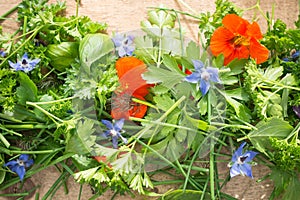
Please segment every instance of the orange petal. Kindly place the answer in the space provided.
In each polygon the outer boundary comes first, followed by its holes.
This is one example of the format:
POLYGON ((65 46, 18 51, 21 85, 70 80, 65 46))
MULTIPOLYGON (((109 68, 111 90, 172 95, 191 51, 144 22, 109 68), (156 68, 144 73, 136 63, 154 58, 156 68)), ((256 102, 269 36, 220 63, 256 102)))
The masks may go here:
POLYGON ((253 24, 248 25, 246 34, 250 37, 254 37, 255 39, 259 40, 263 38, 263 36, 260 29, 259 25, 255 22, 251 23, 253 24))
POLYGON ((225 57, 232 53, 233 49, 233 44, 232 46, 231 42, 235 35, 227 29, 223 27, 220 27, 216 29, 211 38, 210 44, 210 48, 214 56, 218 56, 219 54, 223 53, 225 57))
POLYGON ((241 46, 239 47, 234 49, 230 55, 224 58, 224 64, 225 66, 230 63, 230 62, 236 58, 239 59, 248 59, 249 57, 249 51, 247 47, 245 46, 241 46))
POLYGON ((228 14, 223 18, 222 23, 224 26, 226 28, 233 33, 239 34, 244 36, 247 30, 247 26, 249 25, 249 22, 244 19, 240 17, 235 14, 228 14))
MULTIPOLYGON (((131 117, 142 118, 143 118, 147 111, 147 106, 143 104, 135 103, 137 102, 132 102, 131 109, 129 110, 129 114, 131 117)), ((135 95, 134 97, 141 100, 145 100, 144 98, 138 95, 135 95)))
POLYGON ((121 57, 123 58, 119 58, 116 62, 116 68, 119 79, 120 78, 129 71, 134 68, 140 66, 145 66, 144 62, 134 57, 121 57))
POLYGON ((143 78, 142 80, 142 74, 147 71, 146 66, 147 65, 140 65, 128 71, 124 74, 122 76, 119 80, 121 86, 123 91, 131 92, 131 94, 135 93, 141 95, 141 96, 145 96, 149 93, 147 89, 150 85, 149 86, 143 78))
POLYGON ((268 59, 269 55, 269 50, 264 46, 259 43, 256 39, 252 38, 250 41, 250 57, 256 60, 256 63, 259 64, 264 62, 268 59))

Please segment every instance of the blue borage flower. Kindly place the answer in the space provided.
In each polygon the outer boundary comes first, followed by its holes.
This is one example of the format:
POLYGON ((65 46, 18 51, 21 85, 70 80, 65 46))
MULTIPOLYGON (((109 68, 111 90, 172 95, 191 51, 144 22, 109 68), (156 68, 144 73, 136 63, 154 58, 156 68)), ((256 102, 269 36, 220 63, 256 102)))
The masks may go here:
POLYGON ((107 120, 101 120, 101 122, 110 130, 105 131, 103 135, 106 137, 112 136, 112 140, 113 148, 117 149, 118 147, 118 138, 121 138, 126 145, 127 143, 127 139, 122 136, 121 133, 124 123, 125 119, 123 117, 122 119, 115 121, 115 123, 114 124, 107 120))
POLYGON ((292 108, 295 114, 300 118, 300 105, 296 106, 293 106, 292 108))
POLYGON ((112 39, 112 40, 114 43, 119 56, 120 57, 128 56, 132 56, 133 52, 135 50, 134 41, 133 43, 134 37, 130 35, 127 35, 129 36, 118 34, 120 33, 116 33, 112 39))
POLYGON ((10 61, 8 61, 10 66, 15 70, 18 71, 24 71, 26 73, 34 69, 36 65, 40 62, 40 59, 32 59, 34 60, 29 59, 27 53, 23 53, 25 54, 23 55, 21 60, 20 60, 16 63, 14 63, 10 61))
POLYGON ((199 87, 203 96, 207 93, 210 87, 212 81, 213 82, 219 83, 221 82, 219 79, 218 73, 218 69, 217 68, 209 67, 205 67, 202 61, 196 60, 192 60, 195 70, 192 74, 186 77, 185 76, 185 81, 192 83, 198 83, 199 85, 199 87))
POLYGON ((299 54, 300 54, 299 50, 292 50, 290 54, 290 57, 286 57, 282 59, 283 61, 288 62, 294 62, 299 58, 299 54))
POLYGON ((7 53, 5 51, 1 50, 0 51, 0 57, 5 57, 7 53))
POLYGON ((235 176, 240 174, 244 176, 245 175, 251 178, 253 178, 251 166, 251 163, 250 163, 253 159, 258 153, 253 151, 248 151, 244 153, 243 154, 243 149, 246 144, 246 142, 245 142, 240 145, 240 146, 234 153, 232 157, 232 159, 228 166, 231 167, 230 172, 230 174, 231 178, 235 176))
POLYGON ((17 160, 13 160, 6 163, 4 166, 9 168, 12 171, 16 173, 19 177, 22 182, 26 173, 26 168, 30 167, 34 163, 33 159, 29 159, 29 155, 25 154, 21 154, 17 160))

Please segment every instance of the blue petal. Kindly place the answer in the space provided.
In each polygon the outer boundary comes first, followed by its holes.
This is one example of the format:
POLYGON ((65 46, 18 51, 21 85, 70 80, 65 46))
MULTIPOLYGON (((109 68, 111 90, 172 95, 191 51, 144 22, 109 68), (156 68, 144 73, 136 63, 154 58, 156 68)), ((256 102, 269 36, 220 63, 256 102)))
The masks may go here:
POLYGON ((29 167, 34 164, 34 163, 33 159, 31 159, 26 162, 25 163, 25 167, 29 167))
POLYGON ((199 60, 192 60, 194 67, 196 71, 200 72, 201 70, 204 66, 203 62, 199 60))
POLYGON ((116 130, 118 132, 122 130, 124 123, 125 119, 124 118, 120 118, 122 119, 116 121, 114 125, 114 130, 116 130))
POLYGON ((35 59, 30 61, 29 60, 29 65, 33 67, 35 67, 40 61, 40 59, 35 59))
POLYGON ((253 178, 251 167, 252 166, 246 163, 245 163, 241 165, 240 164, 240 168, 241 174, 245 175, 251 178, 253 178))
POLYGON ((218 70, 217 68, 207 67, 206 71, 210 74, 210 80, 213 82, 217 82, 217 83, 221 82, 218 75, 218 70))
POLYGON ((297 51, 293 54, 292 55, 293 60, 294 59, 298 57, 299 57, 299 51, 297 51))
POLYGON ((21 160, 25 162, 28 161, 29 157, 29 155, 27 154, 21 154, 19 158, 19 160, 21 160))
POLYGON ((290 59, 286 57, 282 59, 284 62, 289 62, 290 60, 290 59))
POLYGON ((28 54, 26 53, 25 52, 23 56, 22 57, 22 61, 24 58, 27 62, 28 60, 28 54))
POLYGON ((243 157, 247 157, 244 162, 246 163, 252 161, 253 159, 258 153, 253 151, 248 151, 241 156, 243 157))
POLYGON ((113 129, 113 125, 110 121, 106 120, 101 120, 101 121, 108 129, 112 130, 113 129))
POLYGON ((8 61, 10 66, 11 67, 15 69, 16 70, 20 68, 20 64, 18 63, 14 63, 10 61, 8 61))
POLYGON ((196 83, 200 82, 201 78, 201 74, 197 72, 196 72, 192 73, 192 74, 185 77, 185 81, 192 83, 196 83))
POLYGON ((110 130, 105 131, 102 135, 102 136, 106 138, 110 136, 111 134, 110 135, 110 130))
POLYGON ((3 165, 6 167, 10 167, 9 168, 15 165, 18 165, 18 162, 14 160, 10 161, 3 165))
POLYGON ((204 80, 201 80, 200 83, 200 89, 203 96, 207 93, 210 87, 210 83, 204 80))
POLYGON ((234 163, 231 168, 230 171, 230 176, 231 178, 235 176, 240 174, 241 172, 239 166, 239 164, 235 163, 234 163))
POLYGON ((25 167, 24 166, 20 166, 18 167, 17 167, 16 171, 15 171, 18 175, 21 181, 23 181, 26 171, 25 172, 25 167))
POLYGON ((116 149, 118 148, 118 138, 119 137, 116 136, 112 137, 112 140, 113 148, 116 149))
POLYGON ((246 142, 243 142, 240 146, 234 153, 232 157, 232 162, 236 162, 241 155, 242 157, 243 151, 243 149, 246 144, 246 142))
POLYGON ((118 137, 120 137, 125 145, 126 144, 128 143, 127 139, 123 137, 119 132, 118 134, 118 137))
POLYGON ((118 47, 120 48, 116 48, 118 49, 118 53, 119 57, 124 57, 126 54, 126 52, 123 46, 118 47))

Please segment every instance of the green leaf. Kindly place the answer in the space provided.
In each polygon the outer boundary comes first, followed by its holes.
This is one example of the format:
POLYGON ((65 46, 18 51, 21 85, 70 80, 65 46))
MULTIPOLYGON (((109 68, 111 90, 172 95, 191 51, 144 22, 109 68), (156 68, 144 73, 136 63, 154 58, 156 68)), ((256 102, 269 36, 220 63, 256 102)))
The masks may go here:
POLYGON ((17 89, 16 93, 18 98, 18 102, 22 105, 26 105, 26 101, 30 101, 33 102, 37 101, 37 88, 35 84, 25 73, 21 72, 19 74, 19 79, 20 85, 17 89))
POLYGON ((293 128, 288 122, 283 120, 279 118, 271 118, 270 120, 264 121, 260 121, 256 126, 257 130, 254 130, 249 133, 246 137, 246 138, 250 139, 251 142, 257 150, 266 154, 267 154, 267 150, 271 145, 269 139, 271 137, 280 138, 284 138, 288 136, 293 129, 293 128))
POLYGON ((152 38, 145 36, 139 36, 141 37, 136 37, 134 40, 135 45, 135 49, 134 53, 135 53, 137 57, 142 58, 146 63, 150 63, 152 61, 156 60, 156 57, 155 52, 153 46, 153 42, 152 38))
POLYGON ((7 171, 4 171, 0 170, 0 184, 2 184, 5 178, 6 172, 7 171))
POLYGON ((264 77, 265 77, 269 80, 275 81, 276 80, 283 74, 283 67, 281 66, 277 67, 273 67, 275 68, 269 67, 267 68, 264 73, 264 77))
POLYGON ((91 153, 92 149, 91 147, 95 144, 96 138, 96 136, 91 135, 94 133, 95 129, 93 128, 94 124, 93 120, 89 119, 84 119, 84 121, 78 121, 77 127, 75 132, 74 135, 72 135, 66 146, 66 152, 70 152, 75 153, 81 155, 89 153, 91 153))
POLYGON ((168 68, 170 71, 181 72, 181 70, 180 70, 176 61, 173 57, 167 54, 164 54, 162 57, 164 66, 168 68))
POLYGON ((163 10, 153 10, 148 12, 148 19, 150 23, 156 25, 160 28, 162 28, 164 26, 170 27, 170 28, 174 27, 176 18, 174 14, 169 13, 163 10))
POLYGON ((167 70, 151 66, 147 69, 149 70, 143 74, 143 79, 145 79, 149 84, 156 83, 162 83, 162 85, 168 88, 171 88, 182 81, 184 76, 182 74, 167 70))
POLYGON ((51 44, 47 46, 47 48, 46 55, 51 59, 50 64, 56 69, 61 72, 63 71, 73 63, 78 56, 78 52, 79 44, 76 42, 63 42, 59 44, 51 44))
POLYGON ((96 34, 90 34, 86 35, 80 43, 79 48, 79 54, 80 60, 86 72, 90 72, 91 65, 95 65, 99 64, 100 60, 114 51, 114 45, 112 41, 108 35, 98 33, 96 34))
POLYGON ((186 48, 186 56, 189 61, 194 60, 199 60, 200 58, 200 48, 194 41, 190 41, 192 42, 189 42, 186 48))

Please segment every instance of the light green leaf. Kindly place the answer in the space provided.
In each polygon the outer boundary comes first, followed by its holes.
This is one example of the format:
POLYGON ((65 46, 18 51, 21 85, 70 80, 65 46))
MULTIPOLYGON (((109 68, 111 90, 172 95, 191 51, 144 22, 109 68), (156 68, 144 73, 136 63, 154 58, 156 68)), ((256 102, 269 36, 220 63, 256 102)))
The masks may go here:
POLYGON ((37 88, 35 84, 25 73, 21 72, 19 74, 19 79, 20 85, 17 89, 16 93, 18 97, 18 101, 21 105, 25 105, 27 100, 28 101, 34 102, 37 101, 37 88))
POLYGON ((280 138, 284 138, 288 136, 293 129, 293 128, 288 122, 283 120, 279 118, 271 118, 270 120, 264 121, 260 121, 256 126, 257 130, 253 130, 245 137, 249 139, 256 149, 262 152, 267 154, 266 151, 271 145, 269 141, 270 136, 271 137, 280 138))
POLYGON ((174 27, 176 18, 174 14, 169 13, 163 10, 152 10, 148 12, 148 19, 150 23, 156 25, 161 28, 161 27, 166 26, 170 27, 170 28, 174 27))
POLYGON ((186 49, 186 56, 189 61, 195 60, 199 60, 200 58, 200 48, 194 41, 190 41, 187 46, 186 49))
POLYGON ((97 65, 101 59, 114 51, 114 45, 111 39, 108 35, 107 35, 99 33, 95 34, 90 34, 86 35, 80 43, 79 48, 79 54, 80 60, 85 71, 89 73, 90 71, 90 67, 93 65, 97 65))
POLYGON ((172 88, 175 85, 179 83, 183 80, 184 76, 181 74, 167 70, 151 66, 147 69, 149 70, 142 75, 145 80, 150 84, 155 83, 162 83, 162 85, 168 88, 172 88))
POLYGON ((277 67, 273 67, 275 68, 269 67, 267 68, 264 73, 264 77, 265 77, 269 80, 275 81, 276 80, 283 74, 283 67, 281 66, 277 67))
POLYGON ((96 136, 91 135, 94 133, 95 129, 93 128, 94 124, 93 120, 89 119, 84 119, 84 121, 78 121, 77 127, 75 132, 74 135, 72 135, 66 146, 66 152, 72 152, 81 155, 89 153, 91 153, 92 149, 91 147, 94 145, 96 140, 96 136))

